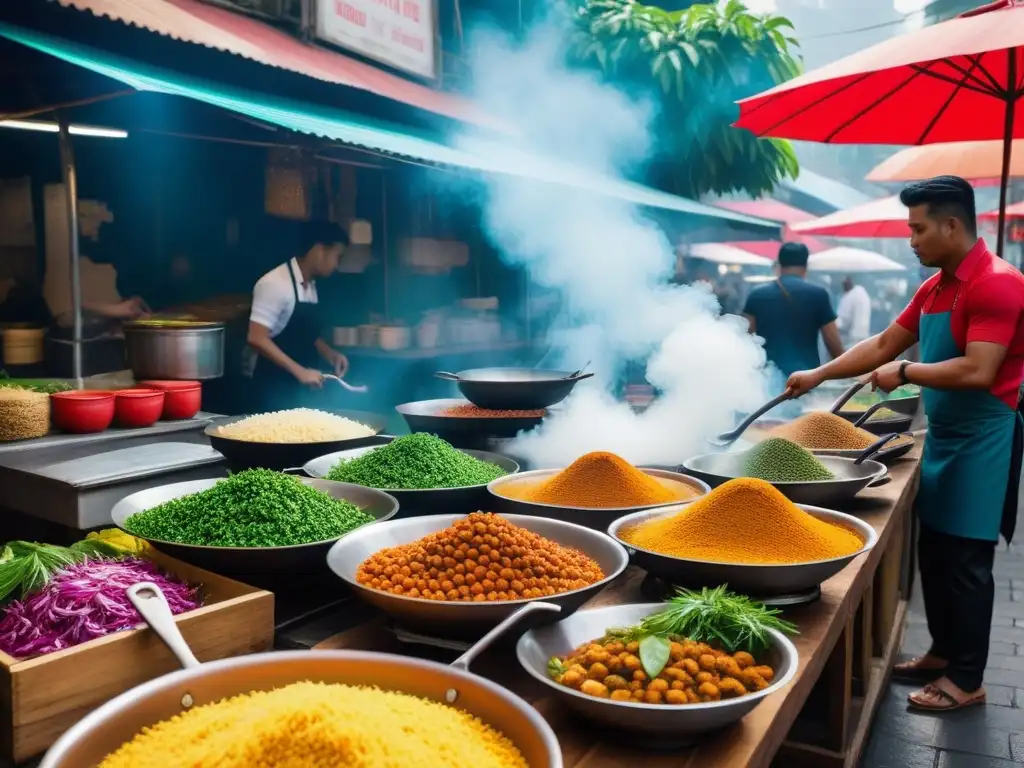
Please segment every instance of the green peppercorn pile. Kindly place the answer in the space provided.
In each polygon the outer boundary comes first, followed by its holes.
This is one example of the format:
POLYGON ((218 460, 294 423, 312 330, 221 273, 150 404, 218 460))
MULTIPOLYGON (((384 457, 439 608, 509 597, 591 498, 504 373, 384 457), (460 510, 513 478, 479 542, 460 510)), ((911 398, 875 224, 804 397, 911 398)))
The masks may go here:
POLYGON ((328 494, 300 482, 297 478, 265 469, 249 469, 220 481, 210 489, 173 500, 133 515, 125 523, 125 528, 134 535, 144 538, 185 544, 220 547, 272 547, 297 545, 332 540, 374 519, 350 502, 333 498, 328 494))
POLYGON ((459 451, 442 439, 426 433, 415 433, 398 438, 355 459, 341 461, 330 470, 326 479, 352 483, 379 489, 409 489, 416 490, 467 487, 486 484, 506 473, 500 467, 477 459, 459 451))
POLYGON ((811 453, 797 444, 782 438, 769 438, 744 453, 743 471, 746 476, 760 479, 770 482, 800 482, 833 480, 835 475, 811 453))

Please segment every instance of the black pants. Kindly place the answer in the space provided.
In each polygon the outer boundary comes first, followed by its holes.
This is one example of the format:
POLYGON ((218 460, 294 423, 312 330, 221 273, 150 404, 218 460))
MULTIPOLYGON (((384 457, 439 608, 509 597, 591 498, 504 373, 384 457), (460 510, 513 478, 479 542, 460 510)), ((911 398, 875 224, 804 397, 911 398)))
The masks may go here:
POLYGON ((993 566, 996 542, 952 536, 935 530, 921 523, 918 549, 919 567, 928 628, 932 639, 931 654, 948 662, 946 676, 963 691, 972 692, 981 687, 987 662, 994 598, 993 566))

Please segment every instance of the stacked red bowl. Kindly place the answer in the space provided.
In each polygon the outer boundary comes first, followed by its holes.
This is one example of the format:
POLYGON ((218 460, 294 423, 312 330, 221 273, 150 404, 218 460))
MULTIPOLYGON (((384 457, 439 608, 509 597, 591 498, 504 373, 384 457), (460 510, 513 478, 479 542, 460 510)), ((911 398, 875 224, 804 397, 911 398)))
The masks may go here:
POLYGON ((166 420, 181 420, 193 418, 200 411, 202 396, 202 384, 197 381, 161 381, 151 380, 138 383, 140 388, 159 390, 165 394, 164 404, 161 419, 166 420))
POLYGON ((138 428, 149 427, 159 420, 163 411, 165 397, 164 392, 159 390, 139 388, 137 389, 123 389, 115 392, 115 420, 118 426, 128 428, 138 428))
POLYGON ((79 434, 102 432, 111 425, 115 414, 115 395, 111 391, 76 390, 51 394, 51 419, 54 426, 61 431, 79 434))

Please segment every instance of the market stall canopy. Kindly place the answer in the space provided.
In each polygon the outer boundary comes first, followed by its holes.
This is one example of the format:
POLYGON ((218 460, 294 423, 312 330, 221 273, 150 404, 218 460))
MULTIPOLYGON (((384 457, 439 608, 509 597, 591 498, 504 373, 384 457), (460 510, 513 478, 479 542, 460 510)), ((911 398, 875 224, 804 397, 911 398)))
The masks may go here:
MULTIPOLYGON (((907 182, 926 179, 941 175, 953 175, 972 180, 977 186, 997 184, 1000 177, 1004 142, 995 140, 985 141, 968 141, 910 147, 896 153, 878 165, 866 176, 867 180, 877 182, 907 182)), ((1012 144, 1009 174, 1011 178, 1024 177, 1024 139, 1016 139, 1012 144)))
POLYGON ((792 231, 797 233, 824 236, 852 238, 909 238, 908 213, 907 209, 900 201, 898 196, 892 196, 847 210, 841 211, 807 222, 796 224, 791 227, 792 231))
POLYGON ((689 246, 688 251, 689 256, 707 261, 724 264, 731 264, 747 266, 772 267, 772 260, 755 255, 738 247, 722 243, 700 243, 689 246))
POLYGON ((772 192, 773 196, 789 204, 808 211, 815 215, 825 215, 829 213, 862 204, 871 200, 870 196, 844 183, 809 170, 802 167, 796 179, 783 179, 772 192))
MULTIPOLYGON (((752 254, 774 261, 784 241, 778 240, 761 240, 759 241, 735 241, 728 244, 746 251, 752 254)), ((787 232, 786 237, 787 241, 804 243, 808 248, 809 252, 813 253, 825 250, 831 246, 819 239, 787 232)))
POLYGON ((326 82, 363 90, 421 109, 469 123, 500 129, 506 128, 470 101, 459 96, 434 89, 329 49, 308 43, 270 25, 248 16, 196 0, 55 0, 59 5, 125 25, 145 29, 165 37, 235 55, 268 66, 286 70, 326 82))
MULTIPOLYGON (((1007 220, 1015 220, 1024 219, 1024 201, 1007 207, 1005 213, 1007 220)), ((994 210, 989 212, 981 214, 978 218, 985 221, 998 221, 999 215, 999 210, 994 210)))
MULTIPOLYGON (((795 234, 790 230, 789 225, 814 219, 816 215, 777 200, 769 199, 757 200, 717 200, 714 205, 748 215, 776 221, 783 225, 783 240, 804 243, 811 252, 823 250, 829 246, 814 238, 795 234)), ((775 240, 731 243, 735 246, 763 258, 774 260, 783 242, 775 240)))
MULTIPOLYGON (((995 139, 1004 142, 1000 174, 1000 211, 1005 211, 1012 139, 1024 136, 1024 0, 997 0, 945 22, 890 39, 739 102, 741 115, 735 125, 761 136, 838 143, 879 144, 922 144, 995 139)), ((997 252, 1002 253, 1005 230, 1001 216, 999 223, 997 252)))
POLYGON ((810 256, 808 267, 809 271, 853 273, 905 271, 905 267, 895 261, 875 252, 849 247, 836 247, 810 256))
POLYGON ((741 230, 759 232, 763 236, 778 236, 778 223, 720 209, 624 180, 565 165, 558 160, 515 149, 506 142, 499 145, 482 137, 465 137, 456 144, 446 144, 408 128, 332 108, 241 89, 163 70, 80 44, 0 23, 0 35, 9 39, 120 82, 136 90, 188 98, 290 130, 333 140, 401 159, 518 177, 531 182, 544 182, 571 188, 579 194, 596 194, 620 199, 633 205, 687 214, 698 221, 716 220, 741 230))

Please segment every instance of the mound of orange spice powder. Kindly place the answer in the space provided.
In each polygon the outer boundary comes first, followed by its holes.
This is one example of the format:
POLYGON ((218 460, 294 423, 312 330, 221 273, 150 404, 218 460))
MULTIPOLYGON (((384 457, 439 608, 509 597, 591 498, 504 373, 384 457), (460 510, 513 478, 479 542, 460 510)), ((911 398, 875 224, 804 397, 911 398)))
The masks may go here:
POLYGON ((367 558, 357 569, 356 580, 362 585, 399 595, 443 601, 477 602, 534 599, 582 588, 603 579, 604 575, 597 563, 582 553, 558 544, 513 524, 496 514, 477 512, 440 531, 407 545, 384 549, 367 558))
POLYGON ((592 452, 581 457, 564 470, 543 482, 513 481, 502 485, 499 491, 503 496, 523 501, 583 508, 613 508, 663 504, 690 498, 695 494, 691 489, 681 484, 669 485, 637 469, 617 455, 606 452, 592 452))

